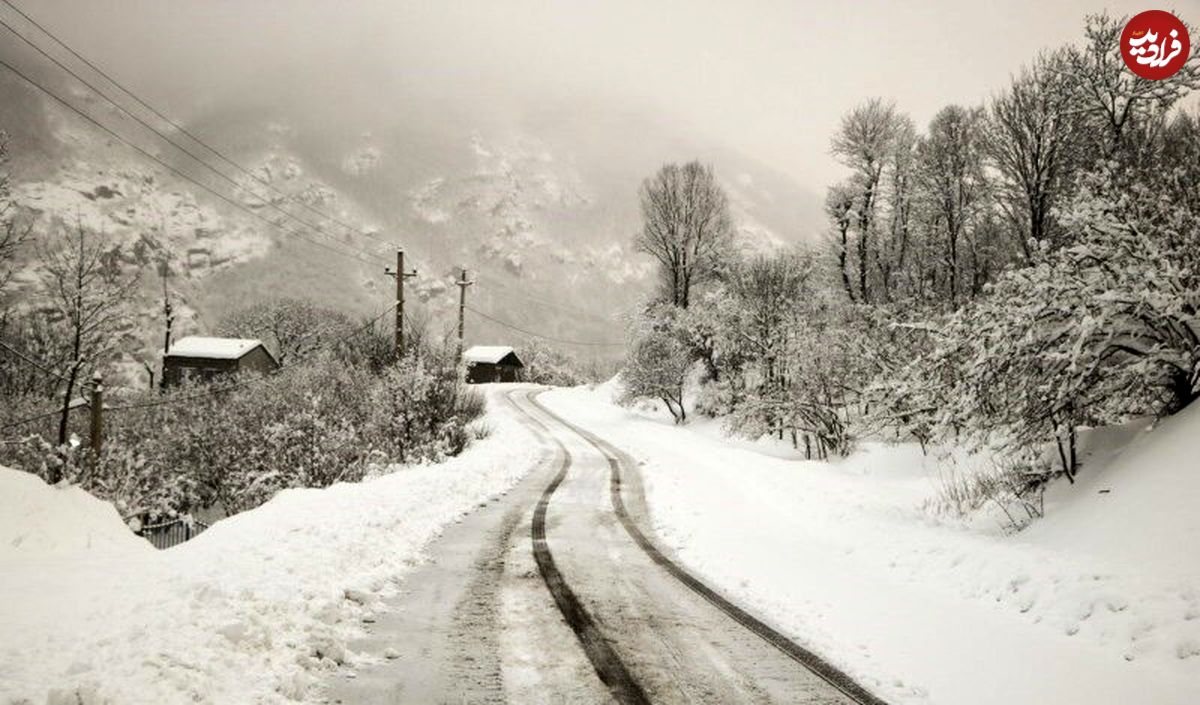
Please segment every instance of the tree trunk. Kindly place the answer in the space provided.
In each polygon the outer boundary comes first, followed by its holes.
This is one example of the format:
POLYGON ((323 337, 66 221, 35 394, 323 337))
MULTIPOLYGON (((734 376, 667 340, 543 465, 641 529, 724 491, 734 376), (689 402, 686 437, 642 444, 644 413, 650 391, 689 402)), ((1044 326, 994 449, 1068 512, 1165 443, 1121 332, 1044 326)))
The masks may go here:
POLYGON ((855 302, 855 295, 848 269, 848 226, 843 226, 840 228, 841 240, 841 248, 838 255, 839 267, 844 287, 851 302, 855 302))

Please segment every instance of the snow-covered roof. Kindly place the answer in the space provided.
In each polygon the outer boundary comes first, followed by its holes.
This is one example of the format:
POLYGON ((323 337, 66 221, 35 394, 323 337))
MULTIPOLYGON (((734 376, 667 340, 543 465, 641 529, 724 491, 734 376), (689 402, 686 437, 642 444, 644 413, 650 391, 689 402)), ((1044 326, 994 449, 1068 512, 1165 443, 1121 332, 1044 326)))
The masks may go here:
POLYGON ((476 345, 466 350, 463 354, 463 359, 469 363, 482 363, 495 364, 499 362, 508 355, 514 353, 513 348, 508 346, 492 346, 476 345))
POLYGON ((256 347, 261 346, 261 341, 254 339, 246 339, 194 336, 187 336, 176 341, 169 349, 167 355, 175 357, 187 357, 217 359, 239 359, 256 347))

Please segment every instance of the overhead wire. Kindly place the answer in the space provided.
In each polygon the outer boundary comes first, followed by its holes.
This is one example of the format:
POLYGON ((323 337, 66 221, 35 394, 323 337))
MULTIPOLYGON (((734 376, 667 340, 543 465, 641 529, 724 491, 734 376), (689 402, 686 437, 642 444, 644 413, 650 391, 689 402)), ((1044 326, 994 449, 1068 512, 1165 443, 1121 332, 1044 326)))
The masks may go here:
MULTIPOLYGON (((254 192, 228 175, 213 166, 192 151, 181 145, 132 112, 26 37, 1 18, 0 25, 16 36, 33 49, 113 106, 122 113, 199 164, 236 189, 243 189, 249 191, 265 205, 303 226, 313 233, 335 242, 340 242, 337 237, 326 232, 309 221, 299 217, 280 206, 270 198, 254 192)), ((362 250, 356 250, 364 255, 384 261, 378 255, 362 250)), ((156 162, 165 166, 164 162, 155 158, 156 162)), ((255 213, 248 208, 242 207, 246 212, 255 213)), ((224 199, 230 202, 235 202, 230 199, 224 199)), ((211 192, 216 192, 204 187, 211 192)))
POLYGON ((0 347, 6 350, 11 354, 46 374, 65 382, 72 382, 68 377, 50 368, 48 363, 40 362, 0 339, 0 347))
POLYGON ((194 178, 186 173, 160 159, 108 127, 92 116, 76 107, 5 60, 0 59, 0 65, 33 87, 148 159, 174 174, 197 186, 221 200, 274 228, 286 234, 292 235, 336 254, 373 266, 383 259, 376 257, 374 262, 307 237, 300 231, 287 229, 194 178))
MULTIPOLYGON (((282 232, 299 238, 336 254, 367 264, 374 264, 357 255, 363 255, 380 262, 388 261, 378 255, 364 250, 348 252, 306 237, 302 231, 286 228, 202 182, 149 152, 74 105, 1 58, 0 65, 49 97, 154 163, 206 191, 224 202, 282 232)), ((7 6, 73 56, 164 122, 230 165, 285 199, 289 197, 164 114, 71 47, 9 0, 0 0, 7 6)), ((148 123, 19 32, 1 18, 0 25, 126 115, 222 179, 239 189, 246 187, 148 123)), ((547 301, 484 275, 482 279, 501 289, 549 309, 572 315, 579 315, 610 324, 614 322, 592 312, 547 301)), ((544 334, 522 328, 468 306, 472 313, 492 322, 523 334, 565 344, 589 346, 623 346, 617 342, 572 340, 544 334)), ((264 203, 323 237, 337 241, 336 237, 282 208, 268 197, 255 193, 264 203)), ((356 234, 381 242, 385 242, 301 201, 295 200, 302 207, 344 227, 356 234)), ((115 411, 135 407, 115 407, 115 411)), ((167 403, 159 401, 146 406, 167 403)))
POLYGON ((511 285, 506 284, 486 274, 478 273, 474 274, 477 280, 489 283, 489 285, 511 293, 519 297, 540 305, 545 308, 569 315, 586 317, 610 325, 616 325, 615 321, 596 313, 579 308, 553 302, 537 297, 511 285))
POLYGON ((61 408, 55 410, 17 421, 8 423, 0 428, 0 432, 5 431, 25 425, 32 422, 52 417, 61 413, 61 408))
MULTIPOLYGON (((223 162, 261 184, 274 193, 327 220, 341 226, 354 234, 386 244, 392 244, 280 190, 245 166, 225 154, 176 121, 166 115, 99 66, 76 50, 10 0, 0 0, 4 4, 78 60, 165 123, 214 155, 223 162)), ((125 108, 71 71, 9 26, 4 24, 15 34, 70 73, 127 114, 133 117, 125 108)))
POLYGON ((468 305, 465 309, 484 319, 509 329, 531 336, 554 342, 573 345, 603 347, 624 347, 624 342, 571 340, 548 335, 529 330, 515 325, 478 310, 468 305))

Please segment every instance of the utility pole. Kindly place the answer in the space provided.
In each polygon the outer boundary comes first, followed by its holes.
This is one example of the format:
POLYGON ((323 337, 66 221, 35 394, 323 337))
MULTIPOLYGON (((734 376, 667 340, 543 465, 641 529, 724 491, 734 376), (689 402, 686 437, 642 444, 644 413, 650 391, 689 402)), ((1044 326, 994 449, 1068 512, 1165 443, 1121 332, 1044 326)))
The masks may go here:
POLYGON ((102 421, 103 407, 103 389, 101 373, 97 370, 93 375, 90 398, 90 445, 93 458, 98 458, 101 449, 103 425, 102 421))
POLYGON ((455 283, 460 289, 458 316, 458 346, 457 350, 458 354, 458 361, 461 362, 464 344, 464 324, 466 289, 475 283, 468 280, 468 271, 464 266, 461 270, 460 279, 455 283))
MULTIPOLYGON (((163 295, 163 308, 165 320, 165 329, 163 353, 164 357, 163 364, 165 368, 165 355, 169 352, 174 316, 169 293, 167 280, 170 272, 169 260, 163 258, 159 264, 163 295)), ((165 389, 165 369, 160 379, 165 389)), ((153 372, 150 371, 151 381, 150 385, 153 389, 153 372)))
POLYGON ((404 310, 404 280, 417 275, 416 270, 406 271, 404 267, 404 249, 397 249, 397 262, 395 270, 385 269, 385 273, 395 278, 396 282, 395 338, 396 359, 403 357, 404 351, 403 322, 404 310))

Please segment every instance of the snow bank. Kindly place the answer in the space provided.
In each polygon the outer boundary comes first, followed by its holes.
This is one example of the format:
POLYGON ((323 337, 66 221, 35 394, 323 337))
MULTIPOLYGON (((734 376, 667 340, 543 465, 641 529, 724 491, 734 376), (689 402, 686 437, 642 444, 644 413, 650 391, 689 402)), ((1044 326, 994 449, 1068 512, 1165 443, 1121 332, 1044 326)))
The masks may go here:
POLYGON ((75 487, 52 487, 36 476, 0 466, 0 562, 53 555, 64 557, 109 554, 145 554, 153 550, 146 542, 133 535, 123 522, 114 507, 75 487))
MULTIPOLYGON (((344 645, 361 631, 362 620, 422 557, 423 549, 448 523, 510 487, 535 464, 540 447, 492 392, 488 421, 494 432, 458 457, 441 464, 400 468, 395 473, 362 483, 282 492, 264 506, 220 522, 194 540, 167 551, 125 549, 100 556, 75 550, 52 556, 33 550, 23 559, 0 553, 0 703, 63 699, 67 701, 138 703, 269 703, 311 699, 319 671, 354 658, 344 645)), ((104 516, 103 504, 78 493, 42 487, 43 492, 61 492, 60 501, 44 502, 46 523, 67 522, 58 544, 78 546, 87 543, 70 527, 75 504, 84 504, 104 516)), ((5 538, 16 533, 9 518, 28 505, 22 497, 11 497, 0 485, 0 510, 5 538)), ((109 507, 107 521, 97 521, 93 535, 120 525, 109 507)), ((5 482, 15 482, 11 471, 2 476, 5 482)))
POLYGON ((914 445, 867 444, 850 458, 831 463, 780 458, 780 448, 764 448, 720 438, 711 425, 676 429, 668 419, 613 407, 609 391, 555 391, 542 397, 550 408, 624 447, 639 460, 657 536, 689 567, 713 585, 845 669, 890 702, 956 705, 1195 704, 1200 680, 1200 572, 1192 537, 1200 519, 1187 505, 1195 500, 1187 451, 1167 448, 1197 442, 1196 420, 1180 418, 1143 437, 1097 477, 1098 486, 1113 488, 1104 496, 1078 486, 1072 500, 1057 498, 1046 526, 1011 537, 993 529, 934 521, 919 507, 936 489, 936 467, 914 445), (1164 560, 1132 561, 1128 554, 1151 539, 1165 546, 1142 545, 1143 553, 1161 553, 1164 560), (1150 463, 1171 466, 1153 476, 1142 471, 1150 463), (1131 469, 1142 476, 1115 478, 1131 469))
POLYGON ((1194 577, 1200 575, 1200 453, 1200 404, 1195 404, 1176 415, 1146 429, 1104 464, 1083 468, 1077 488, 1059 488, 1047 517, 1027 532, 1029 539, 1060 548, 1080 551, 1155 573, 1194 577))

